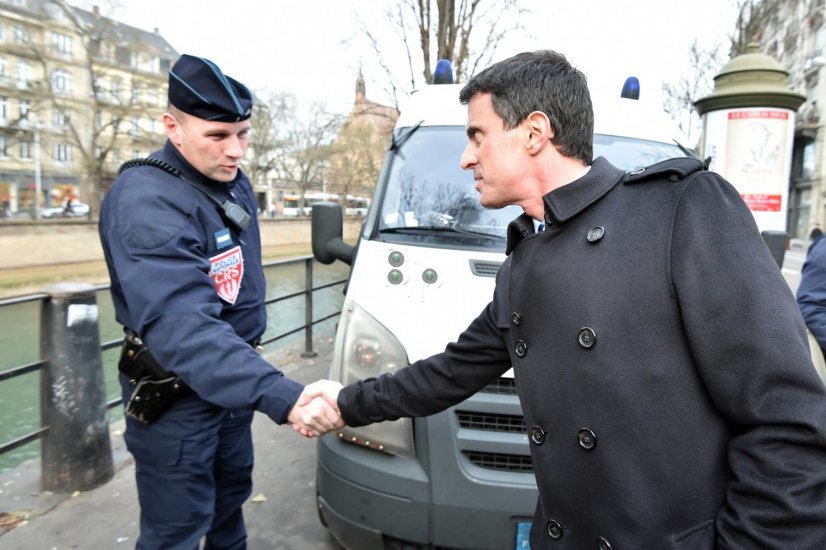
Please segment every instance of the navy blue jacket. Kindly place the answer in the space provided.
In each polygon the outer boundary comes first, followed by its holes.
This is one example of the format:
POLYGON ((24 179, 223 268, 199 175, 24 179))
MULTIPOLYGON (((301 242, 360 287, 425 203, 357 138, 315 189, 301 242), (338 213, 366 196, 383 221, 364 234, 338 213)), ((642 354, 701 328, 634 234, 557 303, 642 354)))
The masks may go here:
POLYGON ((531 537, 532 549, 662 549, 703 550, 744 548, 814 550, 826 549, 826 389, 812 366, 803 323, 790 292, 737 191, 717 175, 703 170, 700 161, 676 158, 627 175, 600 157, 585 176, 544 196, 546 231, 534 234, 532 220, 524 214, 509 227, 508 257, 499 271, 493 300, 446 351, 393 373, 345 387, 338 398, 342 417, 351 426, 401 417, 433 414, 477 392, 512 365, 528 431, 539 496, 531 537))
POLYGON ((200 191, 177 177, 151 166, 134 167, 125 171, 117 178, 102 204, 99 230, 111 281, 111 289, 117 322, 138 333, 161 365, 178 376, 203 399, 226 409, 257 409, 281 424, 303 389, 302 385, 288 379, 256 353, 251 344, 263 334, 266 327, 265 295, 266 285, 261 262, 261 247, 256 204, 250 183, 241 171, 232 183, 211 181, 189 165, 168 141, 163 149, 151 155, 181 170, 185 178, 207 185, 221 201, 232 198, 254 217, 242 234, 228 228, 215 205, 200 191))
POLYGON ((801 279, 797 294, 797 302, 806 324, 822 348, 826 349, 826 239, 822 234, 810 246, 801 273, 801 279))

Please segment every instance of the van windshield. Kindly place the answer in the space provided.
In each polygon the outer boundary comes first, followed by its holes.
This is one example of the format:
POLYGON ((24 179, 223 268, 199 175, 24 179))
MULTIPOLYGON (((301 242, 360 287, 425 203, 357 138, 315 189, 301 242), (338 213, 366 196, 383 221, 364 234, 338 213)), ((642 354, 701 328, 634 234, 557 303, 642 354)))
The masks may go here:
POLYGON ((481 206, 472 173, 461 169, 459 164, 467 139, 463 126, 420 127, 403 141, 395 153, 382 200, 378 229, 384 239, 393 242, 426 243, 433 245, 484 248, 504 250, 506 230, 509 223, 521 213, 521 208, 514 206, 498 209, 486 209, 481 206))
MULTIPOLYGON (((471 171, 462 170, 458 164, 467 141, 464 128, 459 126, 434 126, 409 129, 395 152, 382 200, 377 229, 384 239, 391 242, 424 243, 435 246, 504 249, 507 225, 521 214, 521 208, 514 206, 498 209, 486 209, 481 206, 471 171)), ((594 157, 602 156, 618 168, 629 171, 675 157, 688 156, 676 143, 666 143, 609 135, 594 135, 594 157)))

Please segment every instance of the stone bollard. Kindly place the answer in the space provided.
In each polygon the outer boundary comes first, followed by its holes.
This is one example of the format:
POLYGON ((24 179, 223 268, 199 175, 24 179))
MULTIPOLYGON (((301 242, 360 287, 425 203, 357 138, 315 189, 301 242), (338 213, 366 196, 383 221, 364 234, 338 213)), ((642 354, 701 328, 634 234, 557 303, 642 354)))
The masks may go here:
POLYGON ((94 288, 86 284, 64 283, 44 289, 51 297, 44 300, 41 312, 41 356, 46 362, 41 372, 41 425, 49 428, 42 438, 41 467, 41 489, 61 493, 91 489, 110 480, 114 472, 107 411, 100 344, 98 310, 94 288))

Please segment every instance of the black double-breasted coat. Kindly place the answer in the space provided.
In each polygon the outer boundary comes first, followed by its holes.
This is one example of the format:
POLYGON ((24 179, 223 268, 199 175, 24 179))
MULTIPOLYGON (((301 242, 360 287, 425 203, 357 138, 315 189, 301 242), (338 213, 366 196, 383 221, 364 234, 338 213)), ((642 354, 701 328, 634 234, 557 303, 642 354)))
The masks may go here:
POLYGON ((436 413, 470 395, 513 366, 529 437, 539 495, 531 536, 532 549, 692 549, 733 548, 826 549, 826 390, 811 364, 803 322, 791 294, 736 189, 693 159, 674 159, 628 174, 597 158, 587 175, 544 196, 547 230, 534 235, 532 222, 525 214, 509 226, 508 255, 499 272, 493 300, 446 351, 397 372, 344 388, 338 403, 348 425, 436 413))

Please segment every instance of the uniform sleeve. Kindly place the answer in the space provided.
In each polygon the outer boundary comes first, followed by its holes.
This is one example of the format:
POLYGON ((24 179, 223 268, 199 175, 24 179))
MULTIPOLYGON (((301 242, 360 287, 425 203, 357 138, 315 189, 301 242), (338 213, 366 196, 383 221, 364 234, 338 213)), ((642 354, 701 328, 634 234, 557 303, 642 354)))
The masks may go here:
POLYGON ((805 323, 818 342, 821 348, 826 348, 826 239, 822 238, 812 245, 802 269, 800 283, 797 294, 797 302, 805 323))
POLYGON ((394 374, 389 373, 377 378, 366 379, 346 387, 339 394, 338 403, 342 416, 347 425, 355 427, 386 420, 393 420, 403 417, 420 417, 434 414, 462 401, 480 390, 510 368, 510 359, 496 322, 497 300, 493 300, 459 337, 457 341, 449 344, 444 352, 416 362, 394 374))
POLYGON ((687 179, 675 213, 670 257, 674 290, 681 309, 687 339, 701 377, 714 404, 730 427, 731 437, 727 452, 732 480, 726 490, 726 502, 716 520, 720 548, 776 548, 821 549, 826 547, 826 390, 812 366, 804 326, 792 294, 758 232, 752 216, 733 187, 713 173, 702 173, 687 179))
POLYGON ((141 181, 129 187, 136 191, 121 194, 116 204, 111 205, 111 225, 105 229, 108 252, 116 271, 119 289, 128 308, 130 327, 140 334, 153 354, 166 369, 174 372, 203 399, 227 409, 255 409, 265 413, 277 422, 283 423, 304 386, 284 377, 282 373, 268 363, 237 335, 230 324, 221 319, 222 305, 209 274, 210 264, 195 222, 196 213, 182 208, 183 201, 170 199, 169 194, 138 194, 141 181))

